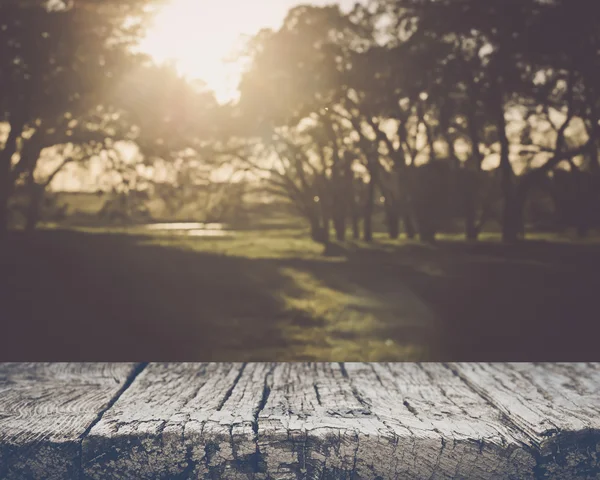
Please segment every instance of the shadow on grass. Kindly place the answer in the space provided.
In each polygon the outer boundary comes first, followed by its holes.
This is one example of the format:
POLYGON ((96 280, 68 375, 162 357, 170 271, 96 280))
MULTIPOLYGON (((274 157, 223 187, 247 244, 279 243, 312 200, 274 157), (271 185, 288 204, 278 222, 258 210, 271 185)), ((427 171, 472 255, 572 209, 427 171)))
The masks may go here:
MULTIPOLYGON (((348 265, 320 260, 293 258, 299 247, 291 243, 290 256, 278 258, 250 258, 194 250, 176 240, 168 246, 159 243, 166 237, 125 234, 87 233, 64 230, 49 230, 27 237, 17 232, 12 235, 2 258, 0 278, 0 297, 4 333, 0 338, 1 360, 60 360, 118 361, 151 359, 176 361, 319 360, 405 360, 421 355, 422 345, 413 346, 418 339, 413 327, 400 328, 383 322, 374 328, 364 320, 368 316, 356 314, 351 318, 338 318, 343 314, 345 295, 352 296, 354 289, 348 265)), ((209 240, 222 248, 231 242, 231 238, 209 240)), ((239 245, 255 243, 252 239, 238 239, 239 245)), ((191 245, 198 244, 204 239, 193 239, 191 245)), ((365 276, 360 283, 367 287, 365 276)))
POLYGON ((0 348, 5 359, 165 360, 196 360, 215 359, 227 351, 240 352, 250 345, 255 349, 281 347, 285 343, 276 329, 268 325, 268 319, 282 311, 281 301, 269 293, 268 286, 294 288, 273 270, 263 269, 257 273, 253 260, 194 252, 179 249, 139 245, 145 237, 129 235, 97 234, 63 231, 47 231, 28 240, 16 234, 11 240, 10 253, 3 260, 2 297, 4 328, 0 348), (254 278, 258 273, 263 283, 257 284, 254 278), (256 319, 263 319, 257 326, 256 319))
POLYGON ((489 242, 472 243, 458 242, 438 242, 435 247, 412 247, 408 249, 399 248, 387 256, 389 262, 396 262, 397 272, 420 297, 435 309, 441 320, 444 343, 440 354, 442 358, 452 361, 598 361, 597 339, 600 333, 600 245, 542 241, 525 241, 511 245, 489 242), (425 267, 428 263, 444 274, 428 274, 425 267))
MULTIPOLYGON (((250 258, 152 243, 153 236, 88 233, 59 230, 38 232, 30 238, 14 232, 1 260, 0 295, 3 333, 0 337, 1 360, 90 361, 160 360, 179 361, 287 361, 310 360, 319 361, 364 360, 515 361, 596 360, 600 246, 529 242, 509 247, 491 243, 439 242, 435 247, 410 244, 368 247, 350 244, 339 252, 339 259, 302 257, 296 244, 286 257, 250 258)), ((232 244, 231 238, 209 240, 220 246, 232 244)), ((257 240, 248 238, 248 246, 257 240)))

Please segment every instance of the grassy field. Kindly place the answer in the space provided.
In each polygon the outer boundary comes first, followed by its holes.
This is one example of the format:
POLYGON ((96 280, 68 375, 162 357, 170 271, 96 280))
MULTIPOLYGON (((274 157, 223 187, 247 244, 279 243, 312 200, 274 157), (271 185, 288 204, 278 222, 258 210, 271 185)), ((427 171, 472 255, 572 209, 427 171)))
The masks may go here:
POLYGON ((3 333, 0 337, 0 360, 84 360, 345 361, 458 360, 485 361, 528 360, 535 361, 596 359, 599 328, 600 241, 577 242, 569 238, 540 235, 520 244, 505 247, 491 234, 476 244, 468 244, 455 237, 442 237, 436 247, 378 237, 372 246, 353 241, 339 246, 337 257, 323 255, 323 247, 311 242, 302 229, 269 229, 227 233, 219 237, 195 237, 135 229, 44 229, 29 237, 13 231, 1 257, 0 294, 3 333))

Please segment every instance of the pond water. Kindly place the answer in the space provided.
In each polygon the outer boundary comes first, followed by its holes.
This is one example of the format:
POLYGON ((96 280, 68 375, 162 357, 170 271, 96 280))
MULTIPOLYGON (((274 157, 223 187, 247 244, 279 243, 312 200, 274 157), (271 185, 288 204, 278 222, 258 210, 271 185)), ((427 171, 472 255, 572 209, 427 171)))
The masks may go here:
POLYGON ((226 230, 225 225, 221 223, 207 223, 185 222, 181 222, 177 223, 160 223, 148 224, 144 226, 145 229, 157 232, 167 232, 171 234, 175 234, 199 237, 203 236, 210 237, 215 237, 231 235, 233 232, 226 230))

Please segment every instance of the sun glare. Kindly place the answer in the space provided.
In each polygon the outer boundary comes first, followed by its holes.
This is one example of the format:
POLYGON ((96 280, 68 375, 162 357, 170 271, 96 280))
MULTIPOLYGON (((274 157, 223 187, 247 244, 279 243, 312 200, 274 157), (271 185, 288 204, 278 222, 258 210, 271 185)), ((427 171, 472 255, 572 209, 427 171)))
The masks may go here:
POLYGON ((235 95, 235 78, 239 65, 225 62, 226 58, 231 52, 240 33, 239 26, 231 23, 224 12, 219 12, 219 2, 207 2, 200 0, 173 0, 156 15, 153 25, 142 43, 142 50, 151 55, 158 62, 173 61, 180 73, 191 78, 199 78, 206 82, 215 92, 220 101, 226 101, 235 95))
POLYGON ((241 44, 245 36, 252 35, 265 26, 271 26, 281 20, 277 7, 275 15, 268 10, 261 9, 261 2, 252 2, 237 0, 208 1, 204 0, 172 0, 157 13, 152 26, 142 44, 142 50, 154 57, 157 62, 173 61, 180 73, 191 78, 203 80, 215 93, 219 101, 228 101, 236 97, 237 85, 243 66, 240 62, 227 61, 241 44))
MULTIPOLYGON (((254 2, 249 0, 171 0, 156 15, 153 26, 142 43, 142 50, 154 57, 157 62, 174 61, 180 73, 191 78, 203 80, 215 93, 219 101, 224 102, 234 99, 237 95, 237 85, 244 66, 241 62, 226 61, 243 43, 245 39, 256 34, 263 28, 279 28, 289 8, 302 2, 298 0, 262 0, 254 2)), ((314 4, 327 4, 332 2, 328 0, 312 0, 314 4)), ((340 4, 350 6, 354 0, 342 0, 340 4)))

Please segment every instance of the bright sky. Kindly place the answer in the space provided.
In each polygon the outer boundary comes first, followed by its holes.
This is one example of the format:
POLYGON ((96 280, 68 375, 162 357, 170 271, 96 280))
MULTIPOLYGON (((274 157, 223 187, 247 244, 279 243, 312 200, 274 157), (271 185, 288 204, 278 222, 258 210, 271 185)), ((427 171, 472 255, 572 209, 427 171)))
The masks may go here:
POLYGON ((142 50, 151 55, 159 62, 170 60, 175 61, 180 72, 188 77, 203 79, 215 93, 219 101, 225 102, 236 98, 237 84, 244 65, 226 62, 225 59, 240 46, 245 37, 252 36, 263 28, 279 28, 290 8, 301 3, 320 5, 339 3, 344 10, 349 10, 357 0, 314 0, 307 2, 296 0, 171 0, 155 18, 155 24, 142 44, 142 50))

